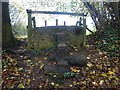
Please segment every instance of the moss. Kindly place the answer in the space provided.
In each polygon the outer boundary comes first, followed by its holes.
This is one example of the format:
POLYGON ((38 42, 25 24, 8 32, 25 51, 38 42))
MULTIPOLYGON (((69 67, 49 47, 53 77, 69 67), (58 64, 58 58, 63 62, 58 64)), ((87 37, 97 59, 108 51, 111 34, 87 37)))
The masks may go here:
MULTIPOLYGON (((36 30, 32 30, 32 34, 31 38, 33 41, 33 45, 36 50, 40 50, 40 51, 48 49, 46 50, 51 49, 52 49, 56 47, 56 43, 55 36, 54 36, 56 32, 60 31, 56 29, 53 30, 50 28, 45 29, 47 28, 39 28, 36 30)), ((83 37, 81 30, 79 27, 68 27, 67 29, 67 26, 65 30, 62 31, 65 33, 66 33, 67 39, 66 44, 67 42, 67 45, 72 47, 77 46, 75 47, 80 48, 83 40, 82 36, 83 37)), ((58 28, 61 29, 63 28, 58 28)))
POLYGON ((2 33, 2 42, 3 48, 10 48, 14 47, 18 44, 18 40, 14 37, 12 33, 12 29, 9 23, 8 24, 4 24, 1 26, 3 26, 2 30, 3 28, 2 33))

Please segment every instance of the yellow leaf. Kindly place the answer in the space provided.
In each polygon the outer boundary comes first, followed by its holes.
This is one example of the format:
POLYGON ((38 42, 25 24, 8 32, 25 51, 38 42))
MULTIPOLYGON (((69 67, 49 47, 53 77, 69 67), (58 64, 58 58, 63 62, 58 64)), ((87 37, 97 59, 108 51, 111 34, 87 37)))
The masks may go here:
POLYGON ((32 60, 27 60, 27 62, 30 62, 32 60))
POLYGON ((91 72, 94 74, 95 74, 95 71, 91 72))
POLYGON ((98 83, 94 82, 92 82, 93 85, 98 86, 98 83))
POLYGON ((19 68, 19 70, 22 70, 24 68, 19 68))
POLYGON ((42 86, 38 86, 41 88, 42 88, 42 86))
POLYGON ((103 85, 104 80, 101 80, 99 83, 99 85, 103 85))
POLYGON ((95 83, 97 82, 92 82, 93 85, 97 84, 95 83))
POLYGON ((29 82, 32 80, 28 79, 28 83, 29 82))
POLYGON ((78 49, 75 49, 75 51, 78 51, 78 49))
POLYGON ((42 61, 39 61, 40 64, 42 61))
POLYGON ((98 83, 96 83, 95 86, 98 86, 98 83))
POLYGON ((70 55, 73 55, 73 53, 70 53, 70 55))
POLYGON ((54 85, 53 81, 51 84, 52 85, 54 85))
POLYGON ((38 63, 35 64, 38 65, 38 63))
POLYGON ((34 65, 31 66, 34 67, 34 65))
POLYGON ((88 67, 92 67, 92 63, 88 63, 87 65, 88 67))
POLYGON ((108 68, 108 70, 111 70, 111 68, 108 68))
POLYGON ((19 68, 15 67, 15 71, 19 70, 17 69, 19 68))
POLYGON ((73 84, 77 83, 75 82, 77 81, 73 81, 73 84))
POLYGON ((113 68, 113 72, 116 72, 115 68, 114 70, 113 68))
POLYGON ((115 76, 112 77, 115 78, 117 80, 119 79, 115 76))
POLYGON ((101 74, 101 76, 106 77, 108 76, 104 73, 105 74, 101 74))
POLYGON ((91 71, 90 74, 93 74, 91 71))
POLYGON ((52 63, 55 65, 56 65, 56 62, 52 63))
POLYGON ((57 88, 59 85, 60 84, 56 84, 57 88))
POLYGON ((30 74, 32 72, 29 71, 28 73, 30 74))
POLYGON ((25 88, 23 85, 23 83, 21 83, 16 87, 21 88, 25 88))
POLYGON ((90 57, 87 57, 87 59, 90 59, 90 57))
POLYGON ((74 72, 78 72, 73 68, 70 69, 74 72))
POLYGON ((100 64, 100 67, 102 67, 102 64, 100 64))
POLYGON ((47 60, 47 57, 45 57, 44 60, 47 60))
POLYGON ((108 74, 110 74, 110 75, 114 73, 112 71, 108 71, 107 75, 108 74))
POLYGON ((96 76, 99 76, 99 74, 96 74, 96 76))

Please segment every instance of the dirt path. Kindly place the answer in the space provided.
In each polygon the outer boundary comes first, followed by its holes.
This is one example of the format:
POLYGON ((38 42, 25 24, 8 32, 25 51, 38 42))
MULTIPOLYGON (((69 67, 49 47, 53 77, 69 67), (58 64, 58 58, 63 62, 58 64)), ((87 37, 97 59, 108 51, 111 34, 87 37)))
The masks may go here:
MULTIPOLYGON (((81 49, 77 51, 77 54, 79 56, 78 52, 82 53, 86 58, 88 62, 87 66, 79 67, 71 66, 72 71, 76 74, 75 75, 71 77, 63 79, 61 79, 62 83, 58 83, 54 81, 56 80, 51 79, 50 76, 47 76, 44 71, 43 68, 44 65, 53 65, 57 64, 55 62, 51 63, 48 62, 48 58, 55 52, 50 52, 52 51, 42 53, 42 52, 36 53, 38 52, 26 52, 26 45, 24 44, 20 45, 16 51, 21 53, 5 52, 3 52, 3 80, 4 78, 3 88, 7 88, 5 87, 12 88, 55 88, 65 88, 69 87, 88 88, 118 88, 120 85, 120 74, 118 70, 120 65, 118 62, 119 58, 117 57, 110 57, 107 52, 103 51, 101 51, 94 45, 88 42, 87 45, 88 46, 84 49, 81 49)), ((74 54, 76 54, 76 53, 75 49, 71 49, 70 53, 71 52, 74 54)))

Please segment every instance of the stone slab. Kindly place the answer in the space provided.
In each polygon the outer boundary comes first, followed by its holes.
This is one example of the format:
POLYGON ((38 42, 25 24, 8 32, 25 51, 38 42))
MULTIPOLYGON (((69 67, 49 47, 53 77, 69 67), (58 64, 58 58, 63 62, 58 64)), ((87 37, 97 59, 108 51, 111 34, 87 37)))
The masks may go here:
POLYGON ((53 65, 55 66, 51 65, 46 65, 42 68, 44 69, 46 74, 51 75, 57 74, 59 76, 63 77, 63 74, 69 72, 71 72, 70 66, 66 65, 62 66, 64 65, 53 65))
POLYGON ((57 63, 57 65, 68 65, 68 62, 65 60, 58 60, 57 63))

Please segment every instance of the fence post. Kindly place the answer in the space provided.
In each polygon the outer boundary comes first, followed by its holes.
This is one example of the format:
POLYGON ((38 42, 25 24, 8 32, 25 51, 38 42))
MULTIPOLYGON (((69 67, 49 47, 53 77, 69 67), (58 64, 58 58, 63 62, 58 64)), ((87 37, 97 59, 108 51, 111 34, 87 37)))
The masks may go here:
POLYGON ((87 17, 83 16, 83 47, 86 47, 86 18, 87 17))
POLYGON ((66 26, 66 22, 64 20, 64 26, 66 26))
POLYGON ((82 22, 82 18, 80 17, 79 25, 81 28, 82 23, 80 22, 82 22))
POLYGON ((36 27, 36 23, 35 18, 34 16, 32 19, 33 20, 33 24, 34 28, 36 27))
POLYGON ((47 26, 47 21, 45 19, 45 26, 47 26))
POLYGON ((58 26, 58 19, 56 19, 56 26, 58 26))
POLYGON ((27 50, 30 51, 31 47, 31 34, 32 22, 31 16, 32 10, 28 10, 27 8, 28 20, 28 39, 27 46, 27 50))

